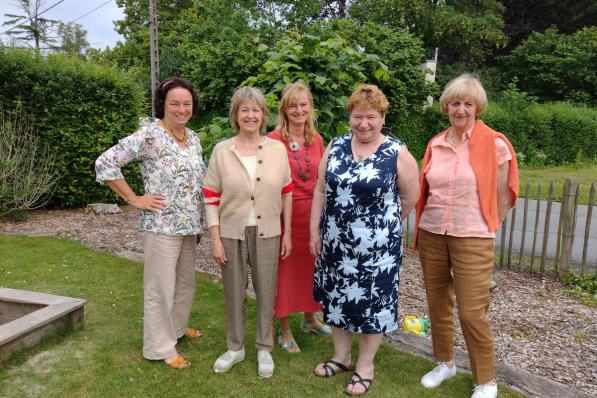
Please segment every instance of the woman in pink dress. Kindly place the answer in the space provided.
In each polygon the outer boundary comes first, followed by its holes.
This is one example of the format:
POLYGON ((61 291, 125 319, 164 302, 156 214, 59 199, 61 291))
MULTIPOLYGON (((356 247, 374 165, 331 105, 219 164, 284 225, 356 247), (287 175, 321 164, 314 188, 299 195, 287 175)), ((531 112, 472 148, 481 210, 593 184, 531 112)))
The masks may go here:
MULTIPOLYGON (((315 318, 315 313, 321 311, 321 305, 313 299, 314 258, 309 252, 309 223, 313 193, 317 180, 318 168, 324 149, 322 139, 314 127, 313 99, 309 88, 300 81, 287 86, 283 92, 279 107, 277 126, 275 130, 269 134, 270 138, 281 141, 287 148, 294 187, 292 202, 292 212, 291 235, 293 249, 289 257, 279 262, 275 315, 280 321, 280 331, 277 341, 286 352, 297 353, 301 351, 290 329, 289 315, 294 312, 304 312, 301 328, 302 332, 321 334, 331 334, 330 328, 315 318)), ((284 231, 289 231, 285 226, 284 231)))

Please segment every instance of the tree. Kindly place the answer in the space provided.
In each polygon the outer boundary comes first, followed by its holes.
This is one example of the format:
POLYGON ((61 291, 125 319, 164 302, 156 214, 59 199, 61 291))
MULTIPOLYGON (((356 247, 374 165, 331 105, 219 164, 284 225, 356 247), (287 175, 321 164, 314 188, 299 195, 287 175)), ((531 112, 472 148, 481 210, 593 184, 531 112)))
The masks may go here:
POLYGON ((61 40, 61 45, 51 47, 57 52, 72 54, 82 56, 89 47, 89 43, 86 38, 87 34, 86 30, 82 29, 82 25, 74 23, 67 23, 69 24, 60 23, 58 27, 58 35, 61 40))
POLYGON ((247 9, 253 10, 252 16, 255 21, 263 21, 272 27, 285 28, 296 28, 300 29, 319 20, 342 19, 348 17, 348 8, 353 0, 305 0, 301 1, 291 0, 264 1, 262 0, 247 0, 242 2, 247 9))
POLYGON ((510 39, 509 48, 511 49, 517 46, 533 32, 544 32, 550 27, 555 25, 560 33, 570 34, 584 27, 594 26, 597 19, 597 2, 592 0, 501 0, 506 9, 505 16, 505 33, 510 39))
MULTIPOLYGON (((115 30, 125 38, 125 42, 117 45, 110 56, 116 60, 118 66, 125 69, 140 68, 140 75, 149 75, 150 64, 149 35, 149 0, 116 0, 116 4, 124 10, 124 20, 115 21, 115 30)), ((172 0, 167 2, 158 2, 158 42, 161 49, 174 47, 179 44, 180 32, 177 28, 179 21, 184 18, 186 11, 192 8, 194 0, 172 0)))
POLYGON ((556 28, 550 28, 544 33, 535 32, 512 51, 511 55, 505 56, 499 59, 507 73, 518 78, 518 85, 520 89, 544 101, 568 100, 594 106, 597 100, 597 73, 595 67, 597 63, 597 27, 582 29, 571 35, 559 34, 556 28))
POLYGON ((17 5, 25 13, 21 15, 8 13, 4 14, 9 19, 3 23, 3 26, 15 26, 6 33, 12 36, 17 40, 21 40, 27 42, 33 40, 35 44, 35 49, 39 52, 42 43, 51 44, 55 40, 49 36, 50 30, 59 22, 55 20, 44 18, 41 16, 47 9, 41 10, 45 3, 45 0, 18 0, 17 5))
POLYGON ((444 62, 451 63, 458 61, 473 66, 482 64, 493 51, 506 45, 507 39, 502 31, 504 24, 503 18, 504 6, 497 0, 355 0, 349 9, 350 16, 360 21, 371 21, 398 31, 407 30, 422 39, 427 49, 439 48, 440 59, 444 62))

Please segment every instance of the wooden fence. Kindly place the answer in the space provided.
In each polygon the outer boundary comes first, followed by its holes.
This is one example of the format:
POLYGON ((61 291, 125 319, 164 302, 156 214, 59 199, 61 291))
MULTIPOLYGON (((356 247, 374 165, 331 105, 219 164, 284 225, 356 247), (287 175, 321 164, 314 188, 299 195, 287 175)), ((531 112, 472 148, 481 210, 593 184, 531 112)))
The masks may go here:
MULTIPOLYGON (((496 264, 500 267, 513 268, 542 275, 549 274, 559 278, 570 272, 580 275, 597 274, 597 243, 589 245, 590 239, 597 240, 597 233, 591 234, 592 213, 595 202, 595 183, 591 183, 587 205, 581 205, 583 211, 579 212, 579 200, 580 184, 574 180, 567 179, 563 187, 562 203, 554 201, 554 180, 549 183, 546 199, 542 199, 542 184, 538 184, 535 199, 530 196, 530 185, 527 181, 524 191, 520 196, 517 208, 513 208, 504 220, 496 238, 496 264), (578 239, 583 239, 575 246, 574 244, 578 239), (529 207, 535 208, 529 212, 529 207)), ((406 246, 411 246, 414 223, 414 213, 411 213, 405 221, 403 238, 406 246)))

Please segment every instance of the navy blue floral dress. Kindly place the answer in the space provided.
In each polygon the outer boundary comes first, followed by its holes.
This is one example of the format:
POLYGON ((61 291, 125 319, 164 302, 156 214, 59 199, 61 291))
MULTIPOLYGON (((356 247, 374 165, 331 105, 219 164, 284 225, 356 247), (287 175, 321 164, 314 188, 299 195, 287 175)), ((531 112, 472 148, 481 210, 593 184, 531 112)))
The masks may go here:
POLYGON ((402 261, 402 230, 400 214, 401 204, 396 181, 397 176, 396 163, 403 143, 397 139, 386 136, 383 142, 373 154, 360 163, 353 159, 351 147, 351 134, 334 139, 329 153, 325 178, 326 200, 320 224, 320 232, 322 239, 322 252, 315 265, 314 298, 322 304, 325 322, 351 332, 368 334, 388 332, 397 329, 398 288, 402 261))

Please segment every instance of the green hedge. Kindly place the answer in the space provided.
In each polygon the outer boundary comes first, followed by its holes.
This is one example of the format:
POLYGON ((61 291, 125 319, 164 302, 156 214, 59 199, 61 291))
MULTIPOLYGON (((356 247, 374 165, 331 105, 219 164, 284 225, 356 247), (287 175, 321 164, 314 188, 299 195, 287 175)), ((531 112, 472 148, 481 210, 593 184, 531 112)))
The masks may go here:
MULTIPOLYGON (((128 76, 111 68, 96 65, 63 55, 35 56, 32 52, 5 48, 0 48, 0 105, 6 110, 14 109, 19 102, 23 110, 42 139, 48 143, 56 158, 55 167, 59 170, 60 182, 49 204, 59 207, 79 207, 94 201, 114 200, 114 193, 95 182, 94 162, 99 154, 117 142, 119 138, 131 134, 137 127, 143 101, 142 92, 128 76)), ((129 165, 124 171, 127 179, 136 190, 142 187, 138 167, 129 165)))
MULTIPOLYGON (((568 103, 533 104, 525 106, 513 106, 509 103, 493 102, 489 104, 488 111, 480 117, 490 127, 505 134, 513 144, 519 158, 519 162, 524 165, 559 165, 597 161, 597 112, 595 108, 576 107, 568 103)), ((404 140, 417 160, 421 160, 429 139, 449 126, 447 116, 441 115, 437 101, 433 108, 422 115, 413 115, 402 118, 396 123, 389 126, 396 136, 404 140)))

